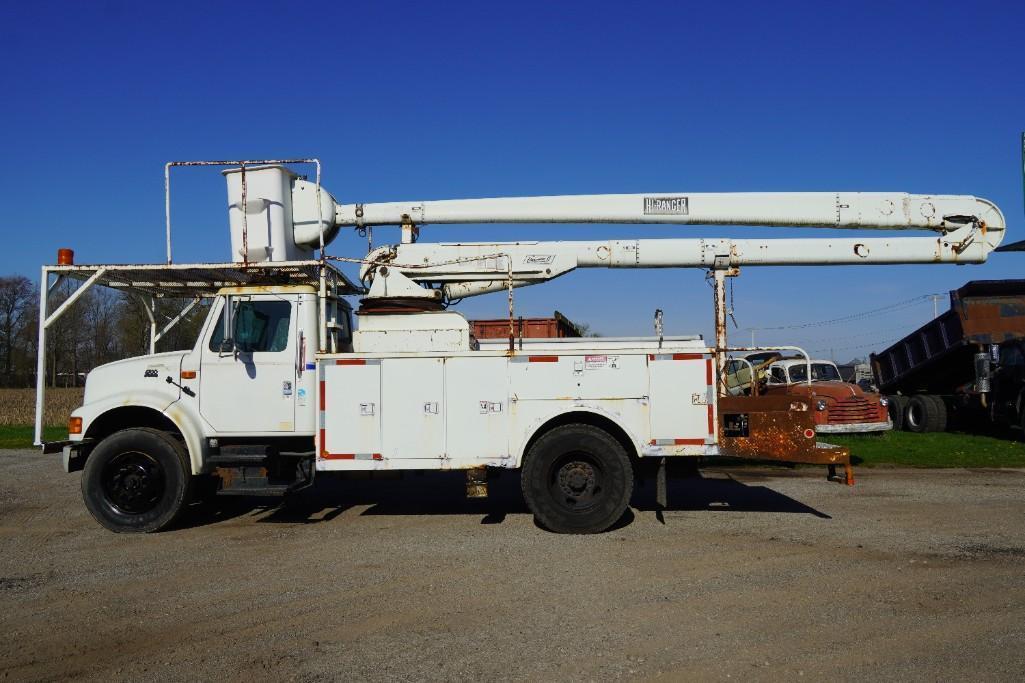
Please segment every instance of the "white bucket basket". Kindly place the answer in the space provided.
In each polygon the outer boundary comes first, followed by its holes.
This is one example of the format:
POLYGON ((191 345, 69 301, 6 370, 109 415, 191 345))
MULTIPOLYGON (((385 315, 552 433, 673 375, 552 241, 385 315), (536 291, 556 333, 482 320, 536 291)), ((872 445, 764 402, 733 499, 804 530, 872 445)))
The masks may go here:
POLYGON ((223 171, 227 184, 232 260, 238 262, 263 262, 299 260, 312 257, 312 249, 296 246, 293 234, 292 183, 297 176, 284 167, 275 165, 244 169, 245 191, 243 198, 243 173, 240 168, 223 171))

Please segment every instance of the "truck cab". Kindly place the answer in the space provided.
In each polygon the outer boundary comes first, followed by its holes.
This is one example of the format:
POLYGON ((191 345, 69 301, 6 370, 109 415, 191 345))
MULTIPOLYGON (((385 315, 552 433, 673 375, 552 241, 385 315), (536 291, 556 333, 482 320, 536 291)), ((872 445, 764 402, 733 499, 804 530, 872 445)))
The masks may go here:
MULTIPOLYGON (((128 403, 163 413, 171 413, 185 426, 186 441, 194 442, 196 456, 204 450, 203 437, 213 436, 224 442, 236 435, 251 437, 312 437, 315 433, 312 403, 316 384, 312 366, 318 342, 318 297, 312 286, 249 287, 223 288, 215 298, 193 349, 131 358, 95 368, 87 377, 83 405, 71 415, 81 430, 69 438, 74 441, 99 441, 110 431, 119 407, 128 403)), ((348 303, 340 301, 343 313, 331 328, 332 344, 341 351, 352 349, 351 321, 348 303)), ((194 470, 202 467, 194 455, 194 470)))
MULTIPOLYGON (((319 301, 317 288, 309 285, 222 288, 217 292, 193 349, 144 355, 97 367, 87 375, 83 404, 73 412, 69 424, 69 444, 63 448, 65 470, 87 469, 82 483, 87 506, 108 528, 150 530, 166 524, 165 514, 181 506, 172 503, 141 515, 147 500, 161 497, 169 486, 177 486, 192 498, 215 492, 277 494, 307 486, 314 476, 306 461, 312 455, 317 428, 315 405, 317 387, 314 355, 318 347, 319 301)), ((351 351, 351 309, 341 298, 329 302, 336 313, 327 329, 331 349, 351 351)))

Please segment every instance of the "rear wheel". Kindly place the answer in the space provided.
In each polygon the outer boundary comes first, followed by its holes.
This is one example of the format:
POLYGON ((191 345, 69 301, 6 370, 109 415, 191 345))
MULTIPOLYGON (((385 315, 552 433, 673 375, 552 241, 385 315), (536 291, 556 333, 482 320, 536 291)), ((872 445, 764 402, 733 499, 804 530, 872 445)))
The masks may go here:
POLYGON ((620 442, 600 428, 582 424, 571 424, 557 427, 541 436, 532 446, 526 457, 521 474, 521 485, 525 501, 539 523, 556 533, 596 533, 606 530, 621 518, 627 507, 633 491, 633 471, 629 457, 620 442))
POLYGON ((907 396, 897 395, 892 395, 888 397, 888 403, 887 407, 889 415, 893 425, 893 430, 901 430, 905 428, 905 422, 904 417, 907 406, 908 400, 907 396))
POLYGON ((120 431, 102 440, 89 456, 84 469, 81 485, 86 507, 97 521, 109 530, 117 532, 153 532, 164 528, 172 523, 188 502, 192 484, 187 453, 183 445, 167 433, 147 428, 133 428, 120 431))
POLYGON ((909 398, 904 415, 905 428, 909 431, 917 433, 940 431, 940 428, 945 426, 945 405, 934 401, 934 397, 924 394, 919 394, 909 398))
POLYGON ((948 422, 948 411, 946 403, 942 397, 935 395, 926 395, 934 404, 936 409, 932 431, 942 432, 946 431, 948 422))

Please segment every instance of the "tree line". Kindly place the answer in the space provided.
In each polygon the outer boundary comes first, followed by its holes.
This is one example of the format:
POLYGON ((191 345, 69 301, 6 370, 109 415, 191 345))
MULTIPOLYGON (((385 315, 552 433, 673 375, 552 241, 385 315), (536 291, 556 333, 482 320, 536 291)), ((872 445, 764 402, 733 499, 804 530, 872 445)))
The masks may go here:
MULTIPOLYGON (((143 301, 137 297, 105 287, 92 287, 47 330, 47 382, 49 386, 80 386, 86 373, 93 367, 119 359, 149 353, 150 320, 143 301)), ((40 290, 38 284, 21 275, 0 277, 0 387, 34 387, 36 380, 40 290)), ((190 314, 157 343, 157 351, 192 348, 205 316, 206 306, 195 306, 190 314)), ((159 331, 183 309, 183 301, 156 299, 154 314, 159 331)), ((49 295, 49 313, 53 312, 77 288, 77 282, 63 281, 49 295)))

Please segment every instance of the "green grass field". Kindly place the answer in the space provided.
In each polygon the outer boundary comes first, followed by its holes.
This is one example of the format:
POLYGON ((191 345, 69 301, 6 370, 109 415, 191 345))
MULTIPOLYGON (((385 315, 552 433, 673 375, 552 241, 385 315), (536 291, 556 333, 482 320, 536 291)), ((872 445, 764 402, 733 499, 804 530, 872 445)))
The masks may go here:
POLYGON ((1010 434, 1002 439, 992 436, 958 433, 939 433, 917 434, 906 432, 889 432, 879 436, 826 436, 820 440, 850 448, 854 465, 865 466, 885 465, 934 468, 951 467, 1025 467, 1025 444, 1010 434))
MULTIPOLYGON (((33 448, 34 427, 30 426, 18 425, 20 426, 0 426, 0 449, 27 448, 33 448)), ((67 439, 67 427, 44 427, 44 441, 57 441, 67 439)))

